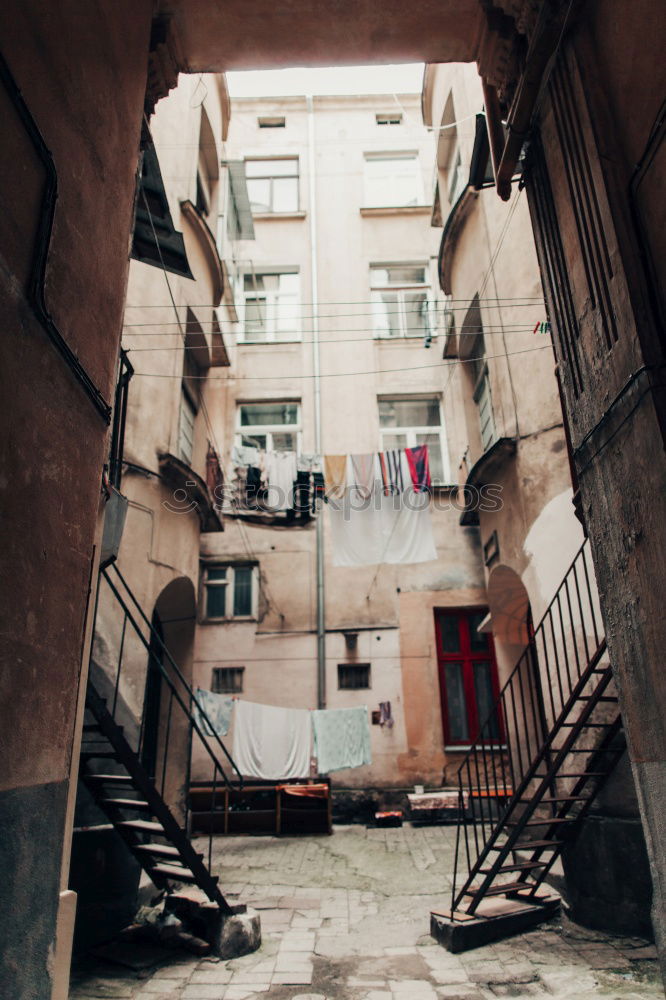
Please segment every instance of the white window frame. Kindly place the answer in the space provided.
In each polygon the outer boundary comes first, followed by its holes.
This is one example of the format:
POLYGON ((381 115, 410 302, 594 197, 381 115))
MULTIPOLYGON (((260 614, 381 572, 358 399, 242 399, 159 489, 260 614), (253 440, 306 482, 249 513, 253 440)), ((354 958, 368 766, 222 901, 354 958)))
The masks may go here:
MULTIPOLYGON (((242 296, 242 322, 239 332, 238 342, 245 344, 287 343, 298 342, 302 340, 300 317, 301 297, 299 268, 273 267, 266 266, 256 270, 244 270, 241 276, 240 289, 242 296), (278 335, 277 323, 278 311, 281 298, 280 291, 264 290, 257 288, 245 289, 246 278, 253 280, 262 276, 281 277, 286 275, 297 275, 299 287, 293 304, 295 315, 294 328, 288 336, 278 335), (260 339, 248 332, 246 314, 247 302, 256 301, 260 298, 265 299, 266 305, 265 337, 260 339)), ((288 293, 281 293, 286 297, 288 293)))
POLYGON ((246 621, 256 620, 258 616, 259 569, 258 565, 249 563, 229 563, 221 561, 203 563, 201 577, 201 622, 246 621), (251 569, 251 612, 246 615, 234 615, 235 573, 237 569, 251 569), (224 588, 225 602, 225 610, 223 615, 208 616, 208 591, 209 587, 224 588), (226 579, 212 581, 208 579, 209 570, 226 569, 226 579))
POLYGON ((235 442, 237 446, 242 446, 243 438, 252 439, 252 429, 258 434, 266 437, 266 451, 272 451, 276 450, 273 445, 273 435, 277 433, 291 433, 295 435, 296 441, 296 448, 294 449, 297 453, 301 453, 302 429, 301 422, 302 416, 300 400, 261 400, 257 401, 241 401, 237 402, 236 425, 236 438, 235 442), (241 425, 241 410, 243 406, 277 405, 286 403, 297 407, 297 420, 296 424, 241 425))
MULTIPOLYGON (((424 204, 423 178, 418 150, 378 153, 364 153, 364 208, 392 208, 396 209, 419 206, 424 204), (373 194, 372 189, 373 181, 377 181, 370 176, 370 164, 380 162, 393 162, 397 163, 401 161, 414 161, 414 197, 407 200, 399 199, 397 193, 387 199, 379 200, 373 194)), ((394 172, 397 179, 398 170, 394 172)))
POLYGON ((270 215, 290 215, 300 212, 300 163, 299 156, 284 155, 271 157, 249 156, 245 157, 246 182, 251 182, 255 180, 269 181, 269 202, 267 208, 255 209, 250 198, 253 216, 270 215), (277 210, 274 206, 274 184, 275 180, 295 180, 296 195, 295 206, 286 210, 277 210), (271 171, 271 165, 277 162, 293 162, 294 173, 276 173, 271 171), (248 175, 247 170, 247 163, 265 163, 267 172, 255 175, 248 175))
POLYGON ((370 264, 370 296, 372 304, 373 320, 373 334, 376 339, 383 339, 394 340, 401 338, 422 339, 427 336, 436 337, 436 330, 432 321, 432 308, 434 304, 432 297, 432 287, 430 279, 429 266, 427 262, 393 262, 389 264, 383 263, 370 264), (378 331, 375 327, 375 304, 379 304, 381 293, 395 293, 397 306, 395 313, 399 316, 400 326, 400 331, 396 333, 378 331), (426 291, 426 330, 410 332, 407 318, 407 307, 406 298, 409 292, 426 291), (387 270, 411 267, 424 269, 424 281, 411 283, 407 282, 392 284, 380 284, 373 281, 373 271, 387 270))
POLYGON ((433 486, 451 485, 451 473, 441 401, 441 397, 436 393, 428 394, 406 395, 395 394, 378 396, 378 411, 380 402, 392 402, 427 401, 436 400, 438 405, 439 419, 439 425, 380 427, 380 450, 385 452, 384 437, 390 435, 402 435, 406 436, 405 447, 411 448, 419 446, 417 435, 438 435, 442 462, 442 481, 432 478, 433 486))

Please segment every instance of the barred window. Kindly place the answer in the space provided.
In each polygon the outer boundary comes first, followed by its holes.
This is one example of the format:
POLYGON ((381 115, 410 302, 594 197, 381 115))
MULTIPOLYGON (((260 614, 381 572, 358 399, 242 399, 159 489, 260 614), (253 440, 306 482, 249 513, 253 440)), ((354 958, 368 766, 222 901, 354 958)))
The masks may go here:
POLYGON ((244 667, 217 667, 212 670, 211 690, 215 693, 226 694, 238 694, 243 692, 244 667))
POLYGON ((370 674, 371 666, 368 662, 364 664, 338 664, 338 688, 342 690, 349 690, 370 689, 370 674))

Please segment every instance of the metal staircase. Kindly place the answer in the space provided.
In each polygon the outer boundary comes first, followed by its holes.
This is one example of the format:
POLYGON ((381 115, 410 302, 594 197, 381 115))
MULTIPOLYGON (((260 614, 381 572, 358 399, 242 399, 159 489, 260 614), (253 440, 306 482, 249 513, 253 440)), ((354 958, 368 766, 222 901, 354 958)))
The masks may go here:
POLYGON ((91 669, 87 688, 79 778, 157 888, 169 891, 178 883, 197 885, 225 914, 236 912, 218 888, 218 877, 211 874, 212 832, 208 839, 208 862, 193 846, 187 834, 188 816, 186 798, 181 821, 165 799, 175 797, 169 780, 177 773, 179 786, 188 782, 193 734, 202 748, 201 755, 209 764, 213 791, 230 783, 220 757, 242 783, 243 779, 153 624, 147 619, 116 565, 101 570, 96 625, 100 599, 111 601, 122 611, 115 675, 101 669, 91 656, 91 669), (147 655, 147 669, 157 671, 164 696, 159 714, 157 750, 146 757, 146 705, 140 722, 129 712, 122 697, 122 669, 130 647, 129 634, 135 635, 134 656, 139 649, 147 655), (106 697, 97 688, 102 683, 106 697))
POLYGON ((432 911, 431 933, 453 951, 461 951, 522 930, 552 915, 560 901, 545 889, 543 882, 567 844, 573 841, 594 799, 613 770, 625 748, 618 705, 600 619, 588 542, 584 542, 499 696, 476 741, 467 754, 458 772, 459 817, 450 911, 432 911))

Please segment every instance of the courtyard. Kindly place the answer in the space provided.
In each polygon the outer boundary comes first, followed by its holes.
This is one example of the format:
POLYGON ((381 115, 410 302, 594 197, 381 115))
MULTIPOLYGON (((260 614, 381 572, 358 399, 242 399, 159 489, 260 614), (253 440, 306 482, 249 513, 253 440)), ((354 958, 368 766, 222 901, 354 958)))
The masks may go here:
POLYGON ((78 961, 72 971, 70 1000, 98 1000, 102 998, 166 1000, 246 1000, 265 996, 277 1000, 493 1000, 497 997, 557 997, 570 999, 647 1000, 663 996, 654 947, 642 939, 614 937, 573 924, 564 916, 529 933, 459 955, 451 955, 429 937, 429 910, 447 907, 450 891, 455 829, 449 826, 407 827, 397 829, 374 829, 361 826, 338 826, 332 836, 216 838, 212 866, 228 899, 254 907, 261 915, 262 945, 256 953, 225 962, 211 956, 201 959, 181 951, 148 948, 142 961, 141 947, 119 951, 123 964, 98 954, 78 961))

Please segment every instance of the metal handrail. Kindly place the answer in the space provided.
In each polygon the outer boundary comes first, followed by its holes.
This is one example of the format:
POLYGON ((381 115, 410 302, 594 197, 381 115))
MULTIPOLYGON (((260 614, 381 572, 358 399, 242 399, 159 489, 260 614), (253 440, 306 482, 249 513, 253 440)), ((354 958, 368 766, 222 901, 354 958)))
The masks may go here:
MULTIPOLYGON (((223 754, 237 775, 242 786, 243 778, 237 766, 215 730, 210 719, 191 688, 162 638, 148 619, 116 563, 112 563, 110 567, 103 568, 102 572, 117 599, 133 624, 144 645, 150 650, 144 636, 134 623, 130 612, 118 591, 109 577, 108 569, 112 567, 122 583, 130 598, 149 630, 152 638, 158 642, 162 651, 167 657, 178 679, 184 688, 191 705, 195 704, 200 715, 223 754)), ((165 671, 162 663, 155 659, 162 675, 173 690, 183 710, 187 713, 194 728, 212 759, 217 765, 228 787, 232 787, 225 774, 223 769, 214 752, 209 746, 205 736, 190 708, 181 699, 172 682, 170 675, 165 671)))
POLYGON ((557 763, 564 759, 552 746, 553 734, 561 728, 567 715, 590 681, 605 650, 603 631, 599 622, 593 573, 588 569, 589 543, 586 539, 577 552, 520 658, 499 693, 475 740, 458 769, 459 818, 456 839, 455 876, 452 887, 451 910, 455 910, 489 852, 510 813, 536 776, 537 766, 545 761, 548 778, 540 782, 538 800, 550 804, 552 816, 557 812, 553 753, 557 763), (459 870, 463 867, 461 853, 464 844, 467 872, 462 889, 458 892, 456 884, 459 870))

